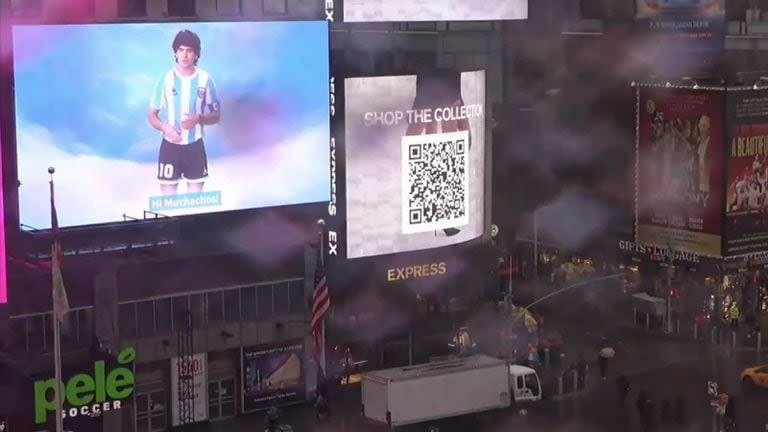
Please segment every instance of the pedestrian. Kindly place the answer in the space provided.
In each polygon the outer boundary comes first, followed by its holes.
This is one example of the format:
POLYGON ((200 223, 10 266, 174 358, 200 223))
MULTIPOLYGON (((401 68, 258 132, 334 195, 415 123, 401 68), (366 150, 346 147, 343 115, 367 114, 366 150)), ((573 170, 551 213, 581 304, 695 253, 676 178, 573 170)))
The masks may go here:
POLYGON ((729 396, 727 401, 723 418, 724 427, 726 432, 737 432, 738 429, 737 426, 735 403, 734 397, 729 396))
POLYGON ((266 419, 266 426, 267 432, 278 432, 278 426, 279 414, 276 406, 272 406, 267 410, 266 419))
POLYGON ((618 391, 620 404, 625 404, 630 390, 630 385, 629 380, 627 376, 622 374, 617 381, 618 391))
POLYGON ((646 408, 648 401, 648 394, 644 391, 640 391, 637 397, 636 402, 636 409, 639 421, 644 431, 648 431, 646 408))
POLYGON ((653 430, 657 429, 658 422, 656 409, 656 405, 652 398, 648 397, 644 410, 644 414, 646 418, 645 424, 647 425, 647 431, 653 430))
POLYGON ((598 360, 598 364, 602 380, 605 380, 607 376, 608 365, 609 361, 615 354, 615 350, 606 344, 605 342, 599 351, 598 360))
POLYGON ((740 316, 740 310, 738 305, 735 299, 731 304, 728 312, 731 323, 732 331, 737 332, 738 328, 740 316))
POLYGON ((317 398, 315 406, 316 406, 316 416, 318 420, 324 420, 330 416, 330 408, 328 402, 322 394, 319 394, 317 398))

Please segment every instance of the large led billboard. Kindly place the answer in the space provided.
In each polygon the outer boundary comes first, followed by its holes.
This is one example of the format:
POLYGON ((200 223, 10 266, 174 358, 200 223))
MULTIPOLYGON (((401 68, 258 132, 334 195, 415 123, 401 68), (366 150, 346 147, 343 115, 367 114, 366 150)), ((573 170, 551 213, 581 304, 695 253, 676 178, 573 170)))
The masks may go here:
POLYGON ((443 72, 425 75, 349 78, 345 79, 345 142, 347 259, 425 249, 460 243, 482 236, 484 229, 485 71, 443 72))
POLYGON ((345 0, 343 4, 343 18, 345 22, 388 22, 407 21, 411 22, 432 21, 480 21, 503 20, 517 20, 528 19, 528 0, 488 0, 478 1, 456 0, 345 0))
POLYGON ((13 28, 15 105, 21 223, 40 229, 51 226, 47 198, 48 166, 56 167, 57 204, 62 227, 120 221, 124 215, 140 218, 145 210, 172 216, 328 201, 330 193, 328 165, 329 111, 329 35, 326 21, 234 22, 17 26, 13 28))

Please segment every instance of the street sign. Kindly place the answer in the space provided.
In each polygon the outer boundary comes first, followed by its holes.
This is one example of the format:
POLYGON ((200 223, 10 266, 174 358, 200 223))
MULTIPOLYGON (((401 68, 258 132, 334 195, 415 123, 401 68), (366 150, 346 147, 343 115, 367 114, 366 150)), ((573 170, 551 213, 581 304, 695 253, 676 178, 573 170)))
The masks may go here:
POLYGON ((713 396, 718 394, 718 386, 717 382, 712 381, 708 381, 707 386, 707 391, 708 395, 713 396))

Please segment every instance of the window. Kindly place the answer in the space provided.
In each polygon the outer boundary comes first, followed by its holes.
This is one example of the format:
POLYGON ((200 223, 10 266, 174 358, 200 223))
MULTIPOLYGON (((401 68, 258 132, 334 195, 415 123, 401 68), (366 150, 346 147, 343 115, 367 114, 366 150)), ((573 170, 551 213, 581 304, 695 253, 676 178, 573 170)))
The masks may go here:
POLYGON ((121 17, 145 17, 147 14, 147 0, 118 0, 118 15, 121 17))
POLYGON ((290 312, 293 313, 299 314, 303 313, 306 307, 304 293, 304 280, 298 280, 290 282, 289 294, 290 298, 290 312))
POLYGON ((166 430, 166 404, 164 391, 157 391, 149 393, 136 393, 136 405, 135 409, 136 413, 136 426, 135 430, 139 432, 160 432, 166 430))
POLYGON ((180 296, 178 297, 173 297, 172 300, 173 326, 174 330, 183 329, 187 327, 187 315, 189 312, 189 296, 180 296))
POLYGON ((192 328, 197 329, 205 328, 206 325, 205 320, 205 313, 204 294, 196 294, 189 297, 190 310, 192 315, 192 328))
POLYGON ((273 290, 271 285, 260 285, 257 289, 258 313, 260 317, 269 317, 273 315, 273 299, 272 294, 273 290))
POLYGON ((93 309, 89 308, 90 309, 82 309, 78 311, 77 316, 78 345, 82 347, 90 346, 93 334, 93 309))
POLYGON ((285 15, 287 12, 287 4, 286 0, 263 0, 263 12, 265 16, 270 16, 285 15))
POLYGON ((242 318, 245 320, 253 320, 257 319, 258 315, 257 311, 256 290, 255 285, 250 287, 246 287, 241 289, 241 308, 242 318))
POLYGON ((156 330, 158 334, 168 333, 171 329, 172 317, 171 309, 172 311, 171 298, 163 298, 155 301, 155 320, 156 330))
POLYGON ((207 293, 208 319, 208 323, 220 323, 223 319, 223 306, 222 291, 207 293))
POLYGON ((168 12, 168 16, 177 17, 190 17, 196 15, 195 5, 195 1, 185 0, 168 0, 167 7, 168 12))
POLYGON ((119 333, 122 338, 131 338, 136 337, 137 332, 136 327, 136 314, 135 303, 129 303, 125 304, 120 304, 118 313, 119 315, 119 333))
POLYGON ((233 17, 242 15, 242 0, 216 0, 216 6, 218 15, 224 17, 233 17))
POLYGON ((233 377, 219 381, 215 381, 209 382, 208 387, 209 419, 213 420, 225 418, 234 417, 235 413, 235 409, 234 394, 235 386, 233 377))
POLYGON ((137 317, 141 317, 137 321, 137 329, 139 337, 147 337, 155 335, 154 314, 154 301, 150 300, 148 301, 143 301, 136 304, 137 317))
POLYGON ((22 317, 23 318, 14 318, 10 319, 10 347, 13 352, 23 352, 28 350, 27 345, 27 319, 22 317))
POLYGON ((288 314, 290 311, 290 284, 288 283, 275 284, 273 289, 274 301, 274 312, 277 314, 288 314))
POLYGON ((224 321, 229 322, 235 322, 240 320, 240 290, 235 289, 231 289, 223 292, 224 321))

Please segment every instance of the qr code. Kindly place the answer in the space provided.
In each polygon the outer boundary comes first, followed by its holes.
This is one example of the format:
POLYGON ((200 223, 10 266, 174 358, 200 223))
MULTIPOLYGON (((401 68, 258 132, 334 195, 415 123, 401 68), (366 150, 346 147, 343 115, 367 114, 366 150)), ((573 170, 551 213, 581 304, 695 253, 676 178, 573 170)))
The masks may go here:
POLYGON ((468 181, 469 163, 469 131, 410 136, 404 136, 401 141, 402 165, 402 232, 407 234, 461 227, 469 223, 468 209, 469 205, 468 181))

